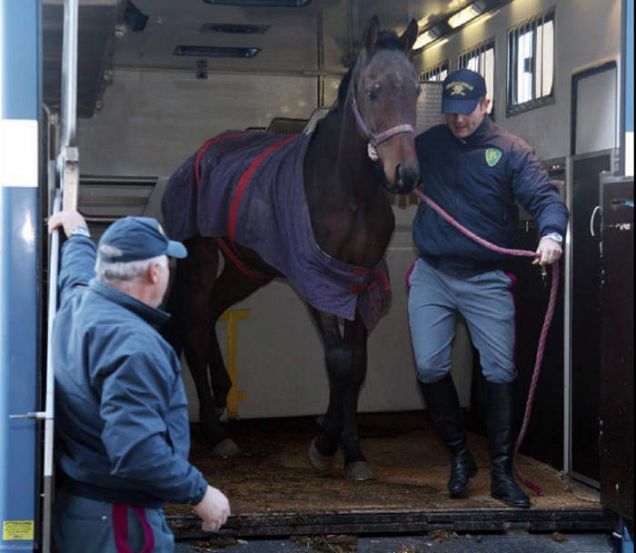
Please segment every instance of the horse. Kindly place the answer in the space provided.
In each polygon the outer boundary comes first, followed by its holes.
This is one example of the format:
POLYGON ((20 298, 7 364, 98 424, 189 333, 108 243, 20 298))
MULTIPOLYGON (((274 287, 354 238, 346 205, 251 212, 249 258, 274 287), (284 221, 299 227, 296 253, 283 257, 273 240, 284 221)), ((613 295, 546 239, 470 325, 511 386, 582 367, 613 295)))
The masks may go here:
MULTIPOLYGON (((201 426, 215 453, 224 456, 239 452, 218 417, 223 412, 232 383, 226 370, 215 331, 215 323, 227 309, 276 278, 301 279, 297 289, 308 307, 322 340, 329 382, 329 404, 309 448, 309 461, 316 470, 327 471, 339 447, 343 450, 345 478, 365 481, 374 475, 360 448, 356 421, 358 396, 367 371, 367 337, 370 329, 385 310, 389 290, 384 255, 395 226, 390 195, 410 193, 420 181, 415 146, 416 103, 420 88, 410 56, 419 29, 413 19, 402 35, 381 29, 376 15, 365 27, 360 54, 340 84, 337 103, 308 135, 272 138, 261 132, 225 133, 208 141, 170 177, 162 203, 165 230, 171 238, 184 241, 189 257, 178 262, 166 310, 171 311, 198 394, 201 426), (261 224, 255 222, 258 210, 277 209, 275 220, 297 217, 280 211, 285 203, 294 204, 296 213, 304 214, 307 222, 290 222, 294 229, 279 232, 274 238, 262 239, 273 219, 261 224), (283 191, 263 192, 251 179, 268 164, 277 167, 262 186, 280 186, 283 191), (226 173, 231 173, 236 190, 230 193, 219 182, 226 173), (278 183, 294 170, 300 175, 303 184, 278 183), (205 212, 223 203, 223 197, 228 205, 226 214, 205 212), (296 275, 304 264, 315 272, 309 277, 296 275), (265 254, 257 249, 263 241, 275 244, 265 254), (223 163, 242 158, 237 169, 228 169, 223 163), (251 187, 260 197, 247 200, 243 194, 251 187), (276 241, 292 235, 291 246, 280 246, 276 241), (345 278, 345 282, 322 283, 334 275, 345 278), (302 241, 312 253, 297 253, 302 241), (224 257, 223 269, 218 274, 220 256, 224 257), (308 280, 317 285, 302 287, 308 280), (334 301, 326 305, 326 296, 334 301), (244 222, 239 217, 246 210, 244 222)), ((179 345, 179 338, 173 334, 170 340, 179 345)))

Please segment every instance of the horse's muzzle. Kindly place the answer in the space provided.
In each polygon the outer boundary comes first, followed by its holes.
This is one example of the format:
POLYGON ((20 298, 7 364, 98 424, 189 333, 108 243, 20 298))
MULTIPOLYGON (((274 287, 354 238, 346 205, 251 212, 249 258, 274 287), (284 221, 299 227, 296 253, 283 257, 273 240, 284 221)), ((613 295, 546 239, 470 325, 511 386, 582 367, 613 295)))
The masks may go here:
POLYGON ((411 193, 418 185, 420 179, 418 169, 409 168, 399 165, 396 167, 395 180, 395 184, 391 184, 387 179, 385 174, 384 167, 381 161, 375 161, 374 166, 378 180, 386 191, 392 194, 403 195, 411 193))
POLYGON ((419 183, 420 177, 418 168, 415 168, 401 165, 396 166, 395 184, 391 185, 383 178, 383 185, 387 191, 393 194, 405 195, 411 193, 419 183))

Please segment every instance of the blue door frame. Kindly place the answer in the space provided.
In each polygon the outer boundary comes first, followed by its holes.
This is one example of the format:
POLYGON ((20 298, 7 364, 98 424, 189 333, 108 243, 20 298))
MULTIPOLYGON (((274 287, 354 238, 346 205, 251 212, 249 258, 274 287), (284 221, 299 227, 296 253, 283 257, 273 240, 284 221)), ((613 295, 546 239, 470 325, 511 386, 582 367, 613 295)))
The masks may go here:
POLYGON ((27 418, 10 418, 11 415, 24 415, 38 410, 38 370, 40 362, 40 326, 39 322, 41 218, 38 195, 39 163, 38 145, 41 86, 41 13, 39 0, 0 0, 0 525, 0 551, 33 551, 36 540, 38 468, 37 455, 38 422, 27 418))

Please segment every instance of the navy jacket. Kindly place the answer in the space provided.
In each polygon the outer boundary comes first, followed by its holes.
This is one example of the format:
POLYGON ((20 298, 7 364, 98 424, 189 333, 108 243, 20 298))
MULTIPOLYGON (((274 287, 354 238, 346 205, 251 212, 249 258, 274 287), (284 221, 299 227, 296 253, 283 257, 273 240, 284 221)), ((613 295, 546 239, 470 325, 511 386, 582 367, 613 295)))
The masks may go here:
POLYGON ((64 244, 59 282, 60 308, 55 318, 53 336, 53 358, 56 388, 56 460, 63 481, 72 493, 103 501, 158 508, 167 502, 198 503, 206 492, 207 484, 201 473, 187 461, 190 444, 187 404, 177 356, 172 348, 153 327, 164 322, 168 315, 94 279, 95 247, 89 237, 73 236, 64 244))
MULTIPOLYGON (((463 141, 455 137, 446 125, 438 125, 416 137, 416 146, 424 192, 460 223, 481 237, 501 247, 513 247, 519 220, 517 201, 529 212, 538 224, 540 237, 554 231, 565 237, 568 218, 568 211, 543 167, 526 142, 496 125, 486 116, 476 131, 463 141)), ((452 259, 488 264, 498 263, 502 256, 479 245, 463 235, 422 202, 415 217, 413 229, 414 241, 422 256, 431 260, 452 259)))

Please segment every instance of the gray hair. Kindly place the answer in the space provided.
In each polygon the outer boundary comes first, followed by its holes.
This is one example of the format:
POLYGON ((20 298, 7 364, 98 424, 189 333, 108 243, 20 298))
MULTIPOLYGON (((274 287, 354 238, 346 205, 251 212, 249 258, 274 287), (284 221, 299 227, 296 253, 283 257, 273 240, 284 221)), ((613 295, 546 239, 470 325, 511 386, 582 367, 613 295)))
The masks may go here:
POLYGON ((95 266, 95 270, 97 279, 106 283, 113 281, 132 282, 140 278, 147 270, 152 263, 157 263, 164 268, 168 268, 168 260, 167 256, 163 255, 153 258, 144 260, 125 262, 106 262, 98 257, 95 266))

